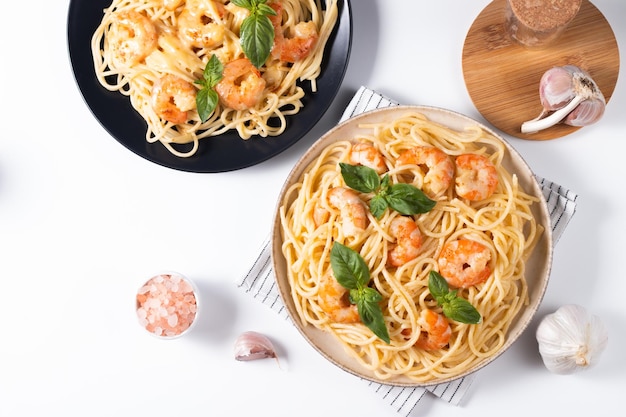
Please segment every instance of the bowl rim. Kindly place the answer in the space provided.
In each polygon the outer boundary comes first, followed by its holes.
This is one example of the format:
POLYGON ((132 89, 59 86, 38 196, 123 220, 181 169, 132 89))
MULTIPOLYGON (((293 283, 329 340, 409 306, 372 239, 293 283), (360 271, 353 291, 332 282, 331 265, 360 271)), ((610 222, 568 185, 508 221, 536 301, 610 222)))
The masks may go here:
MULTIPOLYGON (((287 311, 297 330, 312 347, 327 360, 341 369, 358 377, 369 381, 387 385, 403 387, 425 387, 450 382, 472 374, 488 365, 510 348, 526 330, 536 313, 544 297, 550 277, 553 254, 553 239, 549 213, 545 197, 533 171, 518 151, 500 134, 477 120, 458 112, 439 107, 423 105, 399 105, 367 111, 343 121, 323 134, 298 160, 290 171, 279 192, 273 218, 271 240, 271 260, 278 291, 287 311), (533 212, 544 229, 542 234, 527 264, 533 259, 532 270, 539 269, 539 273, 528 286, 529 303, 517 315, 508 330, 505 343, 494 355, 484 359, 469 369, 457 375, 421 382, 415 381, 405 377, 382 379, 365 369, 355 360, 347 355, 334 336, 309 324, 303 326, 297 313, 290 291, 290 286, 285 276, 286 263, 281 249, 282 245, 280 211, 286 191, 294 181, 298 180, 313 160, 318 157, 322 150, 331 144, 346 139, 347 135, 341 135, 346 131, 359 131, 359 123, 386 120, 410 111, 417 111, 434 121, 456 129, 471 125, 478 126, 501 141, 506 149, 505 161, 507 166, 513 163, 521 172, 515 172, 525 191, 539 199, 539 203, 532 206, 533 212), (333 341, 337 345, 331 350, 327 345, 333 341)), ((528 282, 530 272, 527 268, 525 275, 528 282)))

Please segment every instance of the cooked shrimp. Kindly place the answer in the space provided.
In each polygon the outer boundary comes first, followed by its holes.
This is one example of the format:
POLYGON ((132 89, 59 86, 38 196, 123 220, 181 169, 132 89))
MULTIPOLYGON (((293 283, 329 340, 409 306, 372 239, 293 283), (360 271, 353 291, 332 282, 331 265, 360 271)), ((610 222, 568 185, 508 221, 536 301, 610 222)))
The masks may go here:
POLYGON ((491 253, 488 247, 476 241, 468 239, 458 239, 446 243, 443 248, 438 258, 439 273, 445 278, 449 285, 459 288, 466 288, 483 282, 491 275, 491 269, 488 264, 491 258, 491 253))
POLYGON ((134 10, 128 10, 117 13, 113 18, 107 37, 114 58, 120 65, 133 65, 142 61, 156 48, 158 36, 156 28, 150 19, 144 15, 134 10))
POLYGON ((196 105, 196 88, 190 83, 174 75, 166 74, 155 82, 152 91, 152 104, 155 111, 160 117, 174 124, 180 124, 186 122, 188 117, 187 111, 195 109, 196 105))
POLYGON ((318 301, 319 305, 325 313, 329 315, 330 319, 335 322, 344 323, 355 323, 360 321, 357 306, 349 302, 349 291, 340 284, 329 270, 320 280, 318 292, 318 301))
POLYGON ((351 164, 356 165, 363 165, 373 169, 380 174, 388 170, 383 156, 377 148, 370 144, 366 143, 359 143, 352 146, 349 159, 351 164))
POLYGON ((388 263, 392 266, 400 266, 416 258, 421 247, 422 241, 421 233, 415 221, 411 218, 404 216, 398 216, 391 221, 389 233, 397 239, 397 244, 388 252, 388 263))
POLYGON ((366 209, 363 202, 355 191, 342 187, 335 187, 329 191, 328 195, 329 203, 340 210, 343 232, 347 236, 356 236, 358 233, 366 228, 368 219, 366 209))
POLYGON ((455 190, 458 195, 471 201, 476 201, 485 199, 491 196, 496 190, 498 183, 498 178, 496 169, 494 165, 487 157, 476 154, 463 154, 456 157, 455 161, 456 169, 455 190))
POLYGON ((444 316, 429 309, 423 309, 420 314, 417 321, 421 328, 420 336, 414 345, 425 350, 437 350, 446 346, 449 342, 452 332, 451 328, 448 321, 444 316))
POLYGON ((452 181, 454 173, 454 164, 450 157, 443 151, 434 147, 426 146, 418 146, 408 149, 399 155, 397 162, 401 165, 418 165, 424 174, 423 185, 423 191, 433 197, 440 195, 447 190, 452 181))
POLYGON ((178 17, 178 27, 181 38, 189 47, 204 48, 215 48, 219 46, 223 43, 225 36, 225 27, 221 20, 225 12, 224 5, 216 1, 210 0, 187 0, 185 7, 178 17))
POLYGON ((269 5, 278 13, 274 16, 269 16, 274 28, 275 35, 274 38, 274 45, 270 54, 275 58, 285 62, 294 63, 306 58, 314 48, 317 43, 319 36, 317 27, 313 21, 301 22, 297 23, 293 29, 294 33, 285 35, 282 26, 282 6, 276 2, 269 5))
POLYGON ((214 87, 219 96, 221 103, 226 107, 238 110, 245 110, 253 107, 262 100, 264 91, 266 84, 259 71, 247 58, 240 58, 226 64, 224 67, 222 80, 214 87))

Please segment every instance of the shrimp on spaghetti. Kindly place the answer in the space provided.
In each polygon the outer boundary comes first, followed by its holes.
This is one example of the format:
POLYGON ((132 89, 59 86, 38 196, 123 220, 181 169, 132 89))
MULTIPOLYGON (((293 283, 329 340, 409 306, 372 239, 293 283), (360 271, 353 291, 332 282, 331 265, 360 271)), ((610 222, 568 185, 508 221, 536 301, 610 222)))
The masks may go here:
MULTIPOLYGON (((267 5, 276 14, 269 16, 268 25, 273 31, 274 41, 265 63, 252 65, 242 46, 242 26, 252 12, 230 0, 114 0, 105 10, 100 24, 92 36, 91 47, 96 77, 104 88, 128 96, 132 106, 147 123, 146 140, 151 143, 160 142, 177 157, 189 157, 197 152, 199 140, 235 130, 241 139, 247 140, 254 136, 269 137, 280 135, 286 129, 287 117, 298 113, 303 106, 304 89, 301 83, 309 81, 311 92, 316 93, 324 50, 338 19, 338 0, 268 0, 267 5), (214 55, 224 68, 223 79, 216 85, 211 85, 218 97, 205 118, 195 102, 207 65, 214 55)), ((263 5, 267 0, 258 0, 263 5)))
POLYGON ((284 192, 277 219, 281 236, 281 251, 285 261, 286 278, 296 317, 305 326, 313 326, 331 334, 360 365, 382 381, 401 376, 417 384, 457 377, 496 353, 506 343, 508 330, 530 297, 524 265, 543 234, 543 228, 531 209, 541 198, 524 190, 517 177, 503 163, 507 149, 503 142, 477 125, 458 131, 432 121, 417 110, 408 109, 394 118, 360 125, 358 135, 329 143, 284 192), (380 306, 389 337, 389 343, 356 318, 355 306, 347 303, 346 291, 333 281, 332 246, 339 242, 360 255, 370 272, 370 284, 381 296, 380 306), (433 198, 436 204, 428 212, 409 215, 388 208, 379 216, 372 215, 368 208, 376 193, 350 190, 341 168, 347 164, 356 166, 376 159, 377 175, 386 176, 391 184, 411 184, 433 198), (482 318, 470 324, 450 317, 429 287, 430 274, 440 274, 454 292, 472 305, 482 318), (341 199, 349 211, 336 209, 328 200, 336 191, 344 189, 341 199), (471 189, 489 190, 483 193, 468 193, 466 184, 471 176, 471 189), (481 163, 463 165, 461 170, 454 165, 466 159, 481 163), (351 223, 347 234, 345 222, 361 219, 357 228, 351 223), (371 158, 357 158, 364 149, 371 158), (456 175, 463 187, 455 187, 456 175), (319 216, 320 208, 324 210, 324 217, 319 216))

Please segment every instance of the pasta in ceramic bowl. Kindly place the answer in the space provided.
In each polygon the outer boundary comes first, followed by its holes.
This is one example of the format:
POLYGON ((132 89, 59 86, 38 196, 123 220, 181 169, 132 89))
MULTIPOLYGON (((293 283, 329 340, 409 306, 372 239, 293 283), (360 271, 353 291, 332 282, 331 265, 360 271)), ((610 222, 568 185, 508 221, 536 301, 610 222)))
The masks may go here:
POLYGON ((545 199, 530 168, 516 151, 493 131, 466 116, 442 109, 419 106, 399 106, 365 113, 342 123, 320 138, 294 167, 281 191, 273 226, 272 260, 280 293, 295 324, 307 341, 332 363, 353 374, 372 381, 399 386, 422 386, 446 382, 469 374, 485 366, 507 349, 524 331, 539 306, 547 285, 552 257, 552 236, 545 199))

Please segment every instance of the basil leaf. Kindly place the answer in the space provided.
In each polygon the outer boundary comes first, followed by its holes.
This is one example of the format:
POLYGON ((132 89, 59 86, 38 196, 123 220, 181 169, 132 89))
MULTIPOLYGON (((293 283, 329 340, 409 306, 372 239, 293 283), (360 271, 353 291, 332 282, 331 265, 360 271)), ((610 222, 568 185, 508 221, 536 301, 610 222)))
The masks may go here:
POLYGON ((330 252, 331 267, 336 280, 344 287, 350 290, 357 289, 368 285, 370 278, 369 270, 363 258, 356 252, 350 248, 340 243, 335 242, 330 252))
POLYGON ((372 293, 377 294, 380 298, 380 294, 372 288, 366 287, 363 290, 356 301, 356 303, 359 314, 361 320, 375 335, 388 344, 390 343, 390 337, 384 319, 383 313, 378 301, 373 301, 377 298, 372 293))
POLYGON ((430 293, 440 306, 442 306, 443 314, 450 319, 463 323, 470 324, 476 324, 481 322, 481 315, 469 301, 457 296, 457 290, 450 290, 447 281, 438 272, 431 270, 429 274, 429 281, 428 285, 430 293))
POLYGON ((443 312, 448 318, 462 323, 471 324, 477 324, 481 322, 481 315, 470 302, 460 297, 456 297, 448 303, 443 305, 443 312))
POLYGON ((275 34, 273 25, 268 16, 272 15, 276 15, 276 11, 270 6, 266 4, 268 0, 231 0, 237 6, 247 9, 250 13, 243 21, 240 28, 240 39, 242 48, 245 54, 255 67, 260 68, 265 62, 269 56, 273 46, 275 34))
POLYGON ((264 3, 261 3, 257 5, 258 9, 258 12, 269 16, 270 15, 277 15, 276 11, 270 6, 264 3))
POLYGON ((424 193, 413 185, 403 183, 399 183, 390 186, 386 193, 385 198, 389 204, 390 207, 402 214, 407 215, 426 213, 430 211, 436 204, 436 202, 427 197, 424 193))
POLYGON ((352 165, 344 163, 339 163, 342 176, 347 186, 362 193, 377 193, 370 202, 370 210, 374 216, 378 219, 382 216, 385 210, 390 207, 395 210, 404 215, 411 215, 425 213, 431 210, 436 204, 436 202, 427 197, 421 190, 410 184, 401 183, 392 185, 388 174, 384 174, 382 181, 374 169, 361 165, 352 165))
POLYGON ((370 210, 373 215, 378 219, 383 215, 385 211, 389 206, 387 202, 384 197, 380 195, 375 195, 370 202, 370 210))
POLYGON ((196 104, 198 112, 200 118, 203 123, 207 121, 212 113, 215 109, 219 100, 218 94, 215 90, 208 88, 204 88, 199 90, 196 97, 196 104))
POLYGON ((269 18, 264 14, 252 14, 245 18, 241 25, 240 34, 241 45, 245 54, 255 67, 260 68, 265 62, 269 56, 274 42, 274 28, 269 18))
POLYGON ((389 188, 390 184, 390 179, 388 174, 385 174, 382 179, 381 182, 380 188, 383 190, 387 190, 389 188))
POLYGON ((375 192, 380 187, 380 179, 377 173, 371 168, 357 164, 357 166, 344 163, 339 163, 343 179, 349 187, 363 193, 375 192))
POLYGON ((449 287, 446 280, 437 271, 431 270, 429 274, 429 280, 428 287, 431 294, 435 299, 437 301, 442 300, 449 291, 449 287))
POLYGON ((370 275, 366 264, 362 257, 356 252, 350 248, 335 241, 331 250, 331 266, 335 277, 342 286, 350 290, 349 293, 350 302, 357 305, 357 309, 361 320, 375 335, 383 340, 387 343, 390 343, 390 338, 385 323, 383 314, 379 303, 382 299, 382 295, 376 290, 367 286, 370 280, 370 275))
POLYGON ((232 0, 230 1, 236 5, 236 6, 248 9, 248 10, 252 10, 253 6, 253 2, 254 4, 258 3, 257 1, 253 0, 232 0))
POLYGON ((211 86, 215 86, 223 77, 223 66, 220 60, 216 55, 212 55, 207 64, 203 72, 204 78, 207 84, 211 86))
POLYGON ((212 55, 204 69, 203 74, 203 78, 199 80, 195 80, 195 83, 201 86, 201 87, 196 96, 196 105, 198 113, 202 122, 206 122, 216 107, 219 100, 218 94, 214 89, 215 85, 219 83, 223 76, 223 66, 220 60, 214 55, 212 55))
POLYGON ((364 287, 360 293, 360 298, 369 303, 377 303, 381 301, 382 301, 382 296, 376 289, 369 287, 364 287))

